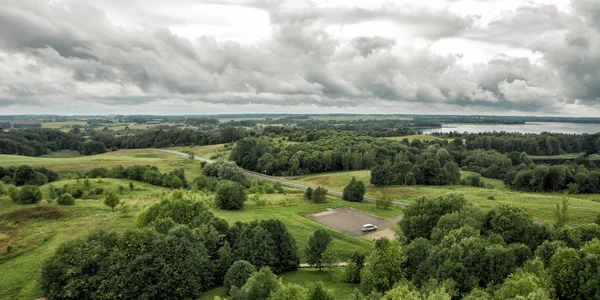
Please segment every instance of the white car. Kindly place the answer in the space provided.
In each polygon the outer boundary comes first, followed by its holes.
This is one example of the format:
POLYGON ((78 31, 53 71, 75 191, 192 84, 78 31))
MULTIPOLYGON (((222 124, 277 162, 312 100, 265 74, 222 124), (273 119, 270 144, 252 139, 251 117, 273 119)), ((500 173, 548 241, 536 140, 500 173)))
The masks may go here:
POLYGON ((365 224, 363 225, 362 226, 362 231, 365 232, 374 231, 378 229, 377 226, 376 226, 372 224, 365 224))

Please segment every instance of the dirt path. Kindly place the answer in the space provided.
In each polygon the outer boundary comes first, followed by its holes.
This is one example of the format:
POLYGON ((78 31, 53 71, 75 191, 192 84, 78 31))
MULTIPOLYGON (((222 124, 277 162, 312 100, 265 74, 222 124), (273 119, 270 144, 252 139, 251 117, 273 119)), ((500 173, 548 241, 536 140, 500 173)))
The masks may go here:
POLYGON ((383 219, 354 209, 345 207, 345 208, 332 209, 308 216, 308 218, 334 229, 341 231, 350 235, 358 237, 370 235, 376 232, 384 230, 396 224, 401 220, 402 216, 399 216, 387 219, 383 219), (368 233, 362 232, 361 227, 364 224, 372 224, 378 227, 377 231, 368 233))

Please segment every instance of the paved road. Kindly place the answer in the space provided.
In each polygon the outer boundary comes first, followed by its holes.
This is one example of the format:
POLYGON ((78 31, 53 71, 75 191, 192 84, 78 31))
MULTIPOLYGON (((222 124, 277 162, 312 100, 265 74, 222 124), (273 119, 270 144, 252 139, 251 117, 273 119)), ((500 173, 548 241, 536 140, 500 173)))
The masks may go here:
MULTIPOLYGON (((302 189, 307 189, 308 187, 317 188, 311 186, 290 181, 277 177, 262 174, 250 171, 244 170, 245 175, 252 177, 261 179, 267 181, 274 182, 278 182, 284 185, 290 186, 302 189)), ((156 150, 164 152, 187 157, 189 154, 177 151, 160 149, 156 149, 156 150)), ((397 206, 403 206, 405 207, 410 205, 410 202, 396 201, 392 201, 393 204, 397 206)), ((215 163, 216 161, 197 156, 195 156, 195 160, 204 161, 208 163, 215 163)), ((333 195, 342 196, 343 192, 329 189, 328 193, 333 195)), ((370 202, 375 202, 377 198, 369 196, 365 196, 364 199, 370 202)))

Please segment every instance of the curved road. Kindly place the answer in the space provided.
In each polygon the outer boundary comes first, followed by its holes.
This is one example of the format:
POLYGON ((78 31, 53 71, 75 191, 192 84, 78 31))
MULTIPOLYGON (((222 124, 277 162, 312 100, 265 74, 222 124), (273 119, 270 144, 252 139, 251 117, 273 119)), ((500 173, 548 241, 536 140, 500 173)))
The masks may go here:
MULTIPOLYGON (((265 175, 258 173, 246 170, 244 170, 245 175, 267 181, 274 182, 278 182, 284 185, 298 188, 303 189, 307 189, 308 187, 317 188, 311 186, 290 181, 277 177, 265 175)), ((158 149, 154 149, 156 150, 168 153, 187 157, 189 154, 172 150, 158 149)), ((195 160, 202 161, 209 163, 215 163, 216 161, 197 156, 194 156, 195 160)), ((411 204, 408 202, 396 201, 392 201, 393 204, 397 206, 403 206, 405 207, 411 204)), ((328 193, 334 195, 341 197, 344 193, 340 191, 328 189, 328 193)), ((364 196, 364 199, 371 202, 375 202, 377 198, 369 196, 364 196)))

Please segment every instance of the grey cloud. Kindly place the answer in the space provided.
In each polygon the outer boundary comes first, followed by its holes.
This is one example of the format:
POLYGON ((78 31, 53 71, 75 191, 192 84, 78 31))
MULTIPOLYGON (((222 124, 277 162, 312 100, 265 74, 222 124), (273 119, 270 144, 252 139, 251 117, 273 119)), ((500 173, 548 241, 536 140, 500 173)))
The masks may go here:
POLYGON ((378 36, 372 37, 358 37, 352 40, 352 44, 361 55, 365 57, 379 50, 384 49, 388 49, 396 44, 395 40, 382 37, 378 36))

